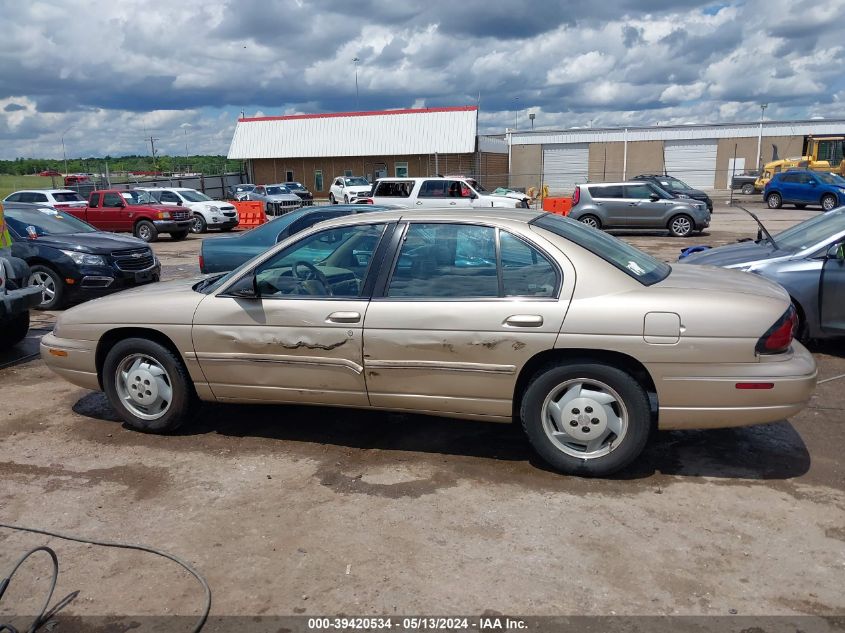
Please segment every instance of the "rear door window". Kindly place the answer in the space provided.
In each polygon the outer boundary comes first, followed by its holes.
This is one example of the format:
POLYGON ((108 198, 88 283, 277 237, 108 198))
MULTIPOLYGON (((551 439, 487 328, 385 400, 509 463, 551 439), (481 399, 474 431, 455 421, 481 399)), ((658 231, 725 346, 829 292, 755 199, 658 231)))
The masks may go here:
POLYGON ((414 184, 413 182, 380 181, 378 185, 374 196, 386 197, 403 198, 410 197, 414 184))
POLYGON ((623 198, 623 186, 590 186, 588 189, 592 198, 608 199, 611 198, 623 198))

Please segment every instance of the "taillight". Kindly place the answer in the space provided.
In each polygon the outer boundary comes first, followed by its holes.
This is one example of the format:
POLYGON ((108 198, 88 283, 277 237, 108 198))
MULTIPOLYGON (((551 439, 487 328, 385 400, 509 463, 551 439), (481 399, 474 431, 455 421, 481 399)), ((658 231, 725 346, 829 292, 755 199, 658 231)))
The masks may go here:
POLYGON ((755 350, 758 354, 777 354, 786 352, 789 348, 793 340, 798 324, 798 317, 794 306, 790 305, 789 309, 780 317, 758 341, 755 350))
POLYGON ((578 204, 580 200, 580 187, 576 185, 572 198, 572 204, 573 206, 578 204))
POLYGON ((202 254, 200 254, 199 257, 199 265, 201 272, 205 273, 204 259, 202 254))

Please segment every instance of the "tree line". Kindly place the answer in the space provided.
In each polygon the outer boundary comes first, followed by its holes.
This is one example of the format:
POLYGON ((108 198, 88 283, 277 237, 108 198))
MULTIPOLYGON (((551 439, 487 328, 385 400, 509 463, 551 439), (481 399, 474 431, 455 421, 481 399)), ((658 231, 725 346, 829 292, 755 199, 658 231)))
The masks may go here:
MULTIPOLYGON (((109 173, 138 171, 181 172, 197 172, 210 175, 242 171, 243 163, 239 160, 229 160, 223 155, 207 155, 179 156, 157 155, 155 161, 148 155, 128 155, 117 157, 109 157, 67 158, 67 173, 82 173, 105 174, 107 169, 109 173)), ((13 160, 0 160, 0 174, 17 175, 36 175, 41 172, 53 170, 65 173, 65 161, 60 159, 17 158, 13 160)))

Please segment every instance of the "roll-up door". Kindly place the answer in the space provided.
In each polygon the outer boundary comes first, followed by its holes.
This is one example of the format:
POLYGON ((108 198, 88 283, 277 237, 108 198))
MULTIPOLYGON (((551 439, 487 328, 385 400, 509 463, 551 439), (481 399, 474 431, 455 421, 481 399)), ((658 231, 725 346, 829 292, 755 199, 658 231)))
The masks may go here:
POLYGON ((715 181, 717 150, 717 140, 667 140, 664 144, 666 172, 671 175, 685 182, 694 188, 703 189, 713 189, 715 181))
POLYGON ((546 145, 543 150, 543 183, 549 187, 551 195, 571 195, 576 184, 582 184, 588 180, 589 145, 585 143, 572 144, 546 145))

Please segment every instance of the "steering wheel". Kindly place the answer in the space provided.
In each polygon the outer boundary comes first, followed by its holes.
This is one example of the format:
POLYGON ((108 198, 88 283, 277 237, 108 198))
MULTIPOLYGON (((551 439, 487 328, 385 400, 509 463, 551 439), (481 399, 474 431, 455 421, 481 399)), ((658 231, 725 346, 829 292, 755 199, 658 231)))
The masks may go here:
POLYGON ((322 284, 327 294, 332 295, 332 290, 328 279, 325 274, 310 262, 303 260, 299 260, 293 264, 291 271, 294 277, 301 281, 317 280, 322 284), (304 274, 299 270, 300 266, 304 267, 308 270, 304 274))

